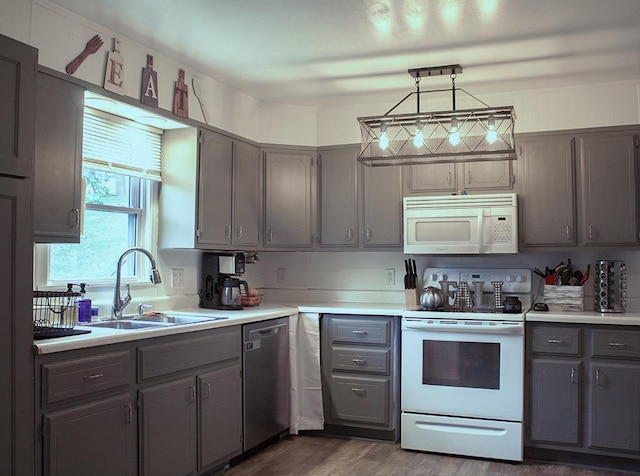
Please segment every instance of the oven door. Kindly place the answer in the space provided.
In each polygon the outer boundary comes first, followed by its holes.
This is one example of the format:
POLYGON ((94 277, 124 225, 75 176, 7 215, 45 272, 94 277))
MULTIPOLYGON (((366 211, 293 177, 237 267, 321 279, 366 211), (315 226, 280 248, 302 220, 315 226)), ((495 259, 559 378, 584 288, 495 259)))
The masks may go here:
POLYGON ((402 330, 402 411, 406 412, 521 422, 523 415, 524 327, 523 322, 471 321, 404 318, 402 330))

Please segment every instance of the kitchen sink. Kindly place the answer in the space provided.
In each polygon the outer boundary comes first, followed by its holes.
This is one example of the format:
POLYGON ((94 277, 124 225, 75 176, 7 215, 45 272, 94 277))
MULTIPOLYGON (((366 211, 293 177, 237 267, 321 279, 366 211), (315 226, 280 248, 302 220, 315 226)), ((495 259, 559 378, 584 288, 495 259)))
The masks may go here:
POLYGON ((96 327, 116 329, 127 330, 133 330, 157 327, 166 327, 169 325, 167 324, 151 322, 147 322, 135 320, 127 320, 109 320, 96 322, 92 323, 82 324, 83 326, 92 327, 96 327))
POLYGON ((218 320, 229 319, 225 317, 208 317, 185 315, 164 314, 160 313, 158 314, 146 315, 136 318, 136 321, 143 322, 169 324, 173 325, 184 324, 190 324, 206 322, 210 322, 218 320))
POLYGON ((206 317, 186 315, 179 315, 156 313, 158 314, 146 315, 139 317, 132 317, 124 319, 112 320, 107 320, 84 324, 82 326, 107 328, 125 330, 132 330, 165 327, 177 325, 193 324, 206 322, 210 322, 218 320, 227 319, 226 317, 206 317))

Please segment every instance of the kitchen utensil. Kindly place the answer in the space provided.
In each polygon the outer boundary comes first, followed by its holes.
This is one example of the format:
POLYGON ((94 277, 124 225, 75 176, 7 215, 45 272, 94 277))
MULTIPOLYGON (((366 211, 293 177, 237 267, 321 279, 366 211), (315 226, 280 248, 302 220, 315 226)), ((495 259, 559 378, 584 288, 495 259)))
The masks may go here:
POLYGON ((534 268, 533 270, 535 274, 544 279, 546 278, 546 276, 542 271, 537 268, 534 268))
POLYGON ((436 310, 443 306, 444 300, 443 294, 441 290, 437 288, 432 286, 428 286, 421 294, 420 298, 420 302, 421 306, 428 310, 436 310))
POLYGON ((71 75, 75 73, 78 68, 86 58, 90 55, 96 53, 100 49, 103 44, 102 39, 97 35, 95 35, 87 42, 83 51, 72 61, 66 66, 66 72, 71 75))
POLYGON ((410 289, 410 272, 411 274, 409 260, 405 258, 404 263, 405 267, 404 284, 404 289, 410 289))
POLYGON ((417 287, 417 266, 415 260, 412 259, 411 262, 412 266, 411 283, 411 289, 416 289, 417 287))

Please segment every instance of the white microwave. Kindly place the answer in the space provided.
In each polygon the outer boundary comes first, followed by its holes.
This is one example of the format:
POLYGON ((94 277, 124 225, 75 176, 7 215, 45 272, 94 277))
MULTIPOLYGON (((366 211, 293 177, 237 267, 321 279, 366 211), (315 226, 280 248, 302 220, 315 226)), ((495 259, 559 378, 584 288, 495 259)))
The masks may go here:
POLYGON ((513 193, 499 194, 405 197, 403 201, 404 254, 512 254, 518 252, 517 195, 513 193))

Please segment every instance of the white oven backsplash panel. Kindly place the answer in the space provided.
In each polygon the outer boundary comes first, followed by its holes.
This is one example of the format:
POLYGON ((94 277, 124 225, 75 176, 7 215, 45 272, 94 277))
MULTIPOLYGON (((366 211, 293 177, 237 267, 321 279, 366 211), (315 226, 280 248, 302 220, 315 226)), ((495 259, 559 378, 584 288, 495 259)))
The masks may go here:
POLYGON ((502 281, 502 292, 512 294, 531 294, 531 270, 522 268, 512 269, 474 268, 425 268, 423 275, 424 287, 431 286, 440 288, 440 281, 467 282, 470 289, 473 289, 473 282, 483 281, 483 292, 492 292, 493 288, 492 281, 502 281))

